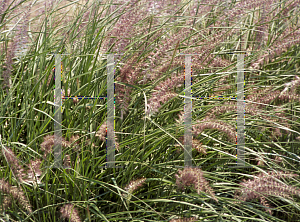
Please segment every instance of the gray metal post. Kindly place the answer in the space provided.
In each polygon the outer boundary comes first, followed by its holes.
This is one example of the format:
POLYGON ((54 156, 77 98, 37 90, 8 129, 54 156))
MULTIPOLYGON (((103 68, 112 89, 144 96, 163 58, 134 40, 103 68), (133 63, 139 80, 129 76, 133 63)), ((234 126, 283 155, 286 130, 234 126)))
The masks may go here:
POLYGON ((192 134, 191 113, 192 109, 191 80, 191 55, 185 55, 185 98, 184 119, 184 130, 185 128, 184 135, 184 165, 185 167, 190 166, 192 166, 192 134))
POLYGON ((54 120, 55 118, 54 127, 54 168, 61 168, 62 166, 62 130, 61 123, 62 119, 61 110, 61 100, 62 102, 61 95, 61 55, 59 54, 55 54, 55 88, 54 97, 55 109, 54 120))
POLYGON ((245 149, 245 134, 244 136, 245 128, 245 107, 244 86, 244 55, 243 53, 239 53, 238 55, 237 53, 237 165, 240 166, 245 166, 245 155, 244 157, 245 149))
POLYGON ((110 168, 114 168, 115 166, 115 143, 114 124, 115 109, 114 106, 114 55, 112 54, 108 54, 107 57, 107 167, 110 168))

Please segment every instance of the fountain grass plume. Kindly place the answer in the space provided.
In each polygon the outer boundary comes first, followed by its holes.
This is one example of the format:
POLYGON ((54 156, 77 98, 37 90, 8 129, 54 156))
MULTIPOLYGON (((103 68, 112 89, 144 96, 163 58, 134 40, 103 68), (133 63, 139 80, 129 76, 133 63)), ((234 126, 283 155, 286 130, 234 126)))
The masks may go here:
POLYGON ((66 204, 62 207, 60 209, 61 218, 66 219, 71 222, 81 222, 81 220, 79 216, 79 213, 77 209, 74 205, 74 204, 70 203, 72 204, 66 204))
POLYGON ((193 186, 199 195, 202 191, 208 193, 217 203, 218 201, 215 196, 213 189, 209 186, 209 184, 206 180, 201 169, 197 168, 189 167, 185 167, 184 170, 180 170, 179 169, 178 174, 175 175, 176 179, 176 184, 178 188, 178 189, 183 190, 188 187, 193 186))
POLYGON ((270 208, 269 204, 267 203, 265 198, 269 196, 277 196, 286 198, 291 200, 291 195, 300 195, 300 189, 290 185, 287 185, 281 182, 278 182, 277 179, 284 178, 291 178, 299 176, 299 175, 292 173, 280 171, 277 172, 275 171, 264 173, 259 173, 254 179, 244 180, 240 184, 241 189, 235 192, 235 199, 242 201, 247 201, 259 198, 262 205, 266 207, 266 211, 272 214, 272 210, 270 208))
POLYGON ((11 186, 10 184, 3 179, 0 179, 0 190, 4 193, 11 195, 13 199, 17 201, 21 207, 27 211, 28 213, 32 213, 32 207, 30 203, 26 198, 23 191, 20 188, 11 186))

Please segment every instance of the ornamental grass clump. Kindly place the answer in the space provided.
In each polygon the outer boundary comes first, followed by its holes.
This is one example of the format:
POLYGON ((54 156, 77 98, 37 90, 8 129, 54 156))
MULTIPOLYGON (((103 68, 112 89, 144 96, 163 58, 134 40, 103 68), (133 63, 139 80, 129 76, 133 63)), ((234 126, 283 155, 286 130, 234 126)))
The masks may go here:
POLYGON ((272 214, 270 207, 265 198, 270 196, 274 196, 283 197, 288 199, 292 199, 291 196, 296 195, 300 196, 300 189, 297 188, 290 185, 284 184, 283 182, 279 182, 275 179, 286 178, 290 178, 299 176, 299 175, 291 173, 281 171, 277 172, 275 171, 264 173, 260 173, 253 179, 244 180, 240 185, 241 189, 237 190, 235 193, 235 199, 242 201, 247 201, 259 198, 261 203, 266 208, 265 210, 271 214, 272 214))
POLYGON ((197 168, 189 167, 185 167, 184 170, 180 170, 179 169, 178 174, 175 174, 176 180, 176 184, 179 190, 183 190, 186 188, 193 186, 199 195, 201 192, 205 192, 209 194, 217 203, 218 201, 215 196, 213 189, 209 186, 209 184, 204 177, 202 172, 201 169, 197 168))
MULTIPOLYGON (((249 202, 256 193, 262 204, 236 204, 231 192, 241 182, 240 178, 257 178, 256 172, 264 169, 299 173, 299 129, 298 106, 300 61, 299 56, 299 0, 251 0, 247 1, 193 0, 138 0, 104 0, 49 1, 9 0, 0 5, 1 34, 0 55, 3 69, 0 73, 0 96, 0 144, 12 144, 11 151, 17 149, 18 153, 7 152, 0 156, 0 175, 23 191, 31 204, 33 213, 29 215, 17 205, 20 201, 5 191, 0 199, 5 211, 0 217, 4 221, 127 221, 254 221, 299 221, 298 199, 273 198, 263 186, 256 188, 254 194, 247 196, 244 192, 252 192, 251 188, 262 182, 257 179, 239 195, 249 202), (186 156, 182 149, 178 155, 173 148, 174 140, 183 147, 184 114, 179 119, 180 124, 175 124, 176 113, 185 111, 185 93, 188 88, 184 80, 186 55, 191 55, 192 129, 192 164, 202 169, 182 169, 174 174, 173 168, 185 164, 186 156), (54 136, 49 136, 40 141, 42 135, 54 134, 55 107, 54 98, 55 76, 53 70, 57 58, 54 54, 61 54, 62 72, 62 97, 72 95, 74 101, 62 99, 61 129, 65 139, 61 137, 63 165, 72 169, 45 167, 45 174, 40 165, 52 166, 46 160, 53 160, 54 136), (115 168, 107 162, 106 137, 107 95, 107 54, 114 55, 115 101, 114 130, 123 149, 114 155, 115 168), (244 75, 245 115, 244 140, 235 141, 236 130, 241 133, 243 126, 236 123, 238 101, 234 98, 237 94, 237 65, 239 52, 244 54, 243 71, 238 73, 244 75), (245 166, 236 168, 236 156, 239 147, 244 148, 245 166), (269 215, 262 206, 276 205, 277 214, 269 215), (210 187, 203 174, 208 171, 210 187), (46 158, 41 160, 32 157, 40 154, 46 158), (210 98, 219 94, 225 98, 210 98), (78 99, 79 95, 91 98, 78 99), (272 134, 280 136, 272 140, 272 134), (93 146, 91 140, 100 145, 93 146), (25 14, 29 10, 34 14, 25 14)), ((276 177, 266 184, 280 183, 282 189, 286 189, 276 177)), ((298 178, 289 181, 297 186, 298 178)))

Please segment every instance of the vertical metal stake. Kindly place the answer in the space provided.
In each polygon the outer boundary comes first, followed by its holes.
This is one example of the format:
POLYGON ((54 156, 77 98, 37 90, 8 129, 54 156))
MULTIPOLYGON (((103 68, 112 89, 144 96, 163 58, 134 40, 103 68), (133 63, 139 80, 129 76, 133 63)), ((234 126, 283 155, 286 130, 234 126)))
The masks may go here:
POLYGON ((240 53, 238 54, 237 55, 237 165, 240 166, 245 166, 245 154, 244 156, 245 150, 245 134, 244 136, 245 128, 245 107, 244 86, 244 54, 240 53))
POLYGON ((114 55, 112 54, 108 54, 107 57, 107 109, 107 167, 110 168, 114 168, 115 166, 115 144, 114 125, 114 117, 115 113, 114 102, 114 55))
POLYGON ((55 111, 54 120, 55 118, 54 127, 54 168, 62 168, 62 132, 61 123, 62 119, 61 110, 61 55, 59 54, 55 54, 55 92, 54 97, 55 111))
POLYGON ((191 114, 192 107, 191 86, 191 55, 185 55, 185 77, 184 75, 185 81, 185 97, 184 118, 184 166, 187 167, 192 166, 192 135, 191 114))

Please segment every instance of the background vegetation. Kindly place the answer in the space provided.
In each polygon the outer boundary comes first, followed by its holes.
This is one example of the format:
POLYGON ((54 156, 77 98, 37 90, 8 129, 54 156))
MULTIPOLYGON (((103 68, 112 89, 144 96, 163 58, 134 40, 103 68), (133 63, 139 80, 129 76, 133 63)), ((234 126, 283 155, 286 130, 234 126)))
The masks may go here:
POLYGON ((0 132, 1 151, 0 161, 1 221, 299 221, 300 216, 299 153, 300 128, 299 113, 299 40, 299 1, 284 0, 228 1, 207 0, 201 1, 141 1, 31 1, 3 0, 0 5, 1 51, 0 132), (115 105, 116 165, 123 168, 106 168, 106 100, 64 100, 62 117, 64 165, 70 167, 65 169, 50 168, 53 161, 54 127, 54 84, 53 71, 55 60, 52 53, 69 54, 62 57, 62 88, 65 96, 106 96, 106 53, 124 54, 115 58, 115 85, 116 101, 115 105), (236 165, 236 101, 232 99, 195 99, 204 96, 236 97, 236 58, 235 51, 245 52, 245 156, 247 168, 229 168, 236 165), (178 53, 199 54, 192 56, 193 132, 193 168, 184 167, 184 116, 184 57, 178 53))

